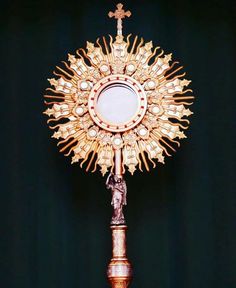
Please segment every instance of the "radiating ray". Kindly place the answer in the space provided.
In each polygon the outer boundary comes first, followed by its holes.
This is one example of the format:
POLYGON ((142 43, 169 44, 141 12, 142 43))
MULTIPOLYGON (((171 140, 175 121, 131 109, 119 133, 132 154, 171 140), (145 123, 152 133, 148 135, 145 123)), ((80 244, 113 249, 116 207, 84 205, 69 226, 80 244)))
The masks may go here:
MULTIPOLYGON (((70 64, 62 60, 65 70, 56 65, 57 71, 53 72, 59 79, 49 79, 51 85, 55 86, 55 89, 47 88, 53 95, 46 94, 44 97, 49 100, 44 102, 46 106, 55 105, 60 105, 49 107, 45 113, 50 117, 46 123, 57 122, 59 123, 48 127, 54 132, 52 137, 60 140, 57 145, 62 147, 59 152, 64 152, 68 150, 65 156, 69 156, 74 151, 73 162, 80 162, 80 166, 87 165, 85 169, 87 171, 95 172, 99 165, 103 173, 114 168, 114 153, 112 144, 102 144, 98 138, 91 140, 86 137, 88 128, 92 125, 96 127, 88 111, 88 97, 91 90, 85 91, 77 88, 82 82, 78 81, 87 81, 94 84, 108 74, 102 72, 99 65, 105 62, 109 68, 109 76, 122 69, 117 71, 115 65, 125 65, 130 64, 134 65, 135 69, 130 71, 128 75, 143 83, 145 81, 154 79, 157 86, 151 89, 147 89, 150 100, 147 111, 150 110, 149 105, 157 105, 160 110, 157 114, 147 112, 145 115, 146 123, 152 124, 144 124, 149 132, 149 138, 142 140, 138 136, 133 148, 127 144, 123 148, 127 147, 126 153, 132 153, 127 155, 135 155, 134 165, 132 161, 128 162, 127 166, 122 162, 122 170, 125 171, 126 167, 132 173, 136 170, 135 165, 142 171, 143 167, 149 172, 149 164, 156 167, 153 157, 159 161, 164 163, 164 155, 171 156, 168 151, 176 152, 175 147, 179 147, 181 143, 175 139, 186 138, 182 131, 187 129, 190 122, 185 118, 192 114, 190 110, 184 107, 191 105, 194 98, 191 89, 184 89, 190 82, 184 79, 185 73, 177 74, 184 66, 175 66, 180 63, 176 60, 170 64, 172 54, 165 55, 162 49, 157 56, 158 47, 147 46, 147 54, 143 54, 145 45, 142 37, 138 42, 138 36, 135 36, 131 44, 131 34, 126 37, 123 37, 122 48, 125 53, 121 61, 116 51, 117 38, 113 41, 113 37, 109 34, 109 41, 103 36, 101 40, 97 38, 95 46, 87 52, 83 48, 79 48, 76 52, 79 58, 69 54, 70 64), (75 113, 75 109, 81 105, 85 108, 87 112, 80 115, 75 113), (154 142, 157 146, 156 151, 151 153, 148 149, 153 146, 154 142), (106 156, 110 160, 106 163, 106 156), (174 82, 177 78, 181 81, 174 82), (66 119, 67 123, 63 123, 66 119), (94 162, 94 167, 91 168, 94 162), (68 106, 61 106, 64 104, 68 106)), ((116 133, 111 133, 110 137, 114 137, 116 133)), ((134 128, 131 133, 136 133, 134 128)))
POLYGON ((70 74, 60 67, 58 66, 56 66, 57 69, 63 73, 64 73, 64 75, 68 76, 70 79, 73 78, 73 75, 70 74))

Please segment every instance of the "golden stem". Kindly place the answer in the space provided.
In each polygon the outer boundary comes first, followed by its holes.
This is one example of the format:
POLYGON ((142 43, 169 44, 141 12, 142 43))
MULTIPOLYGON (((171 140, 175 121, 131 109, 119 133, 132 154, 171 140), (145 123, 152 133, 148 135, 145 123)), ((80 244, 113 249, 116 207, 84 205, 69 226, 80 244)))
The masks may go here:
POLYGON ((63 69, 58 66, 56 66, 56 68, 67 76, 71 79, 71 78, 74 76, 70 74, 63 69))
POLYGON ((162 147, 161 148, 163 149, 167 156, 171 157, 171 154, 169 154, 166 148, 162 145, 161 145, 160 140, 161 136, 160 138, 156 138, 158 137, 154 134, 153 135, 153 131, 151 135, 150 133, 151 138, 156 141, 157 141, 158 145, 162 147))
POLYGON ((44 95, 45 98, 56 99, 63 99, 64 101, 65 97, 63 96, 54 96, 48 95, 44 95))
POLYGON ((115 149, 114 154, 115 152, 115 175, 122 175, 122 160, 121 149, 115 149))
POLYGON ((178 63, 180 62, 176 61, 174 62, 173 62, 171 66, 166 70, 164 72, 166 73, 172 69, 176 64, 180 64, 178 63))
POLYGON ((138 36, 135 36, 135 38, 130 52, 128 56, 127 62, 129 62, 131 57, 133 54, 134 49, 138 38, 138 36))
POLYGON ((139 147, 142 159, 144 164, 147 171, 149 172, 149 167, 144 154, 143 150, 141 146, 141 143, 139 143, 139 147))
POLYGON ((98 144, 96 141, 93 149, 93 153, 88 164, 86 168, 86 172, 88 172, 92 163, 97 151, 98 144))
POLYGON ((106 40, 106 38, 104 36, 102 37, 105 48, 107 56, 109 57, 109 53, 110 54, 106 40))
POLYGON ((174 74, 183 68, 183 66, 181 66, 179 67, 170 73, 171 74, 165 75, 166 79, 167 79, 174 74))
POLYGON ((166 101, 172 100, 170 101, 175 100, 182 100, 193 99, 196 97, 192 96, 184 96, 186 97, 182 96, 184 97, 172 97, 168 99, 167 97, 165 100, 166 101))
POLYGON ((174 152, 176 152, 176 151, 169 143, 164 140, 158 132, 154 130, 153 132, 154 136, 155 134, 160 137, 159 141, 161 141, 166 145, 174 152))
POLYGON ((63 152, 69 147, 76 142, 78 142, 78 139, 76 138, 70 142, 60 150, 58 151, 63 152))

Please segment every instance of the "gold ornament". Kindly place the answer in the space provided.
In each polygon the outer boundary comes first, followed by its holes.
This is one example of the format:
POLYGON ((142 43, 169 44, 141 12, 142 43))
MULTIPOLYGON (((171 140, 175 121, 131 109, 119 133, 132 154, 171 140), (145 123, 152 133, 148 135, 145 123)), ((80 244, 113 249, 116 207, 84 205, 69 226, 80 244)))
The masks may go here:
MULTIPOLYGON (((122 34, 122 30, 118 30, 118 34, 114 39, 109 35, 109 42, 104 36, 102 39, 103 43, 97 38, 96 45, 87 41, 87 52, 81 48, 76 51, 76 56, 68 54, 68 63, 63 61, 64 68, 57 67, 58 71, 53 73, 59 78, 48 79, 53 88, 48 88, 45 98, 53 100, 44 104, 51 106, 44 113, 51 117, 48 121, 50 128, 56 131, 52 137, 58 139, 64 139, 59 142, 61 152, 66 152, 66 156, 72 155, 72 163, 80 162, 82 167, 86 162, 86 171, 95 171, 98 164, 103 175, 114 166, 114 149, 122 149, 123 158, 122 163, 123 174, 127 168, 132 175, 138 167, 142 172, 144 167, 149 171, 150 163, 153 167, 157 166, 153 160, 163 163, 166 155, 170 157, 170 152, 175 152, 175 146, 180 146, 178 139, 186 138, 183 130, 188 129, 189 121, 185 118, 193 113, 187 107, 193 103, 188 100, 193 100, 192 89, 185 89, 191 82, 183 78, 185 73, 177 74, 183 67, 179 67, 177 62, 172 62, 172 54, 165 55, 159 47, 153 48, 152 42, 144 43, 142 38, 139 42, 137 35, 131 42, 131 34, 125 38, 122 34), (101 92, 113 83, 126 86, 133 90, 139 97, 139 108, 134 118, 122 125, 114 125, 103 120, 96 113, 96 104, 97 98, 101 92), (60 124, 52 125, 55 121, 60 124)), ((109 17, 118 14, 110 12, 109 17)), ((131 15, 127 11, 124 15, 131 15)))
POLYGON ((107 276, 113 288, 126 288, 132 279, 132 268, 126 256, 126 226, 122 208, 126 203, 126 194, 127 190, 123 174, 128 170, 132 175, 137 169, 150 171, 150 164, 154 169, 157 162, 164 164, 165 157, 170 156, 180 144, 179 139, 186 138, 184 132, 188 127, 190 121, 186 118, 192 114, 189 108, 193 101, 192 90, 187 88, 191 81, 185 79, 185 73, 178 72, 184 67, 177 62, 172 60, 172 54, 165 55, 163 50, 158 47, 154 48, 152 41, 146 42, 137 36, 133 37, 129 34, 126 38, 122 33, 122 19, 131 16, 131 12, 123 10, 123 5, 119 3, 115 12, 109 12, 108 16, 117 19, 117 34, 115 38, 111 36, 96 40, 96 43, 87 42, 86 49, 81 48, 76 51, 76 55, 68 54, 68 62, 63 61, 64 67, 56 66, 54 73, 57 78, 48 79, 52 87, 47 89, 45 104, 50 106, 44 113, 51 118, 47 121, 51 130, 55 130, 51 138, 59 139, 60 152, 72 157, 72 163, 80 163, 81 168, 84 164, 87 171, 95 172, 98 167, 103 175, 110 171, 106 184, 107 188, 112 191, 112 204, 114 209, 111 224, 113 244, 113 252, 112 259, 108 267, 107 276))

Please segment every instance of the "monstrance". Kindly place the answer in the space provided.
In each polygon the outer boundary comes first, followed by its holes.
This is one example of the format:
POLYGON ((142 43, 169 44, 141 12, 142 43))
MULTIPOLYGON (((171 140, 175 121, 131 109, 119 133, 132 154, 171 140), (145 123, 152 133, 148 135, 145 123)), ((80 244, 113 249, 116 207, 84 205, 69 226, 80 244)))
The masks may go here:
POLYGON ((119 288, 127 287, 132 277, 132 270, 131 265, 126 256, 126 225, 122 207, 126 204, 126 183, 123 176, 127 170, 133 175, 136 169, 149 171, 150 166, 156 167, 156 162, 164 163, 165 156, 170 156, 180 144, 178 140, 186 137, 183 131, 188 128, 189 122, 186 117, 192 114, 188 107, 193 99, 192 90, 186 88, 191 81, 184 79, 185 73, 178 74, 183 67, 172 61, 172 54, 165 55, 159 46, 153 49, 152 41, 145 43, 143 39, 139 40, 137 36, 133 38, 130 33, 126 38, 122 32, 122 19, 131 16, 131 12, 123 10, 123 5, 119 3, 115 12, 109 12, 108 16, 117 19, 117 34, 114 39, 110 34, 108 38, 97 39, 96 44, 87 41, 86 52, 82 47, 76 51, 76 56, 68 54, 68 62, 63 61, 64 69, 56 65, 57 71, 53 71, 57 78, 48 79, 53 88, 48 88, 45 103, 49 108, 44 113, 51 117, 47 122, 54 132, 52 138, 61 139, 58 143, 60 150, 67 156, 72 155, 72 163, 80 162, 80 167, 86 165, 86 171, 94 172, 99 168, 103 176, 108 172, 106 187, 112 191, 112 197, 113 215, 111 220, 112 240, 112 258, 107 271, 107 275, 112 287, 119 288))

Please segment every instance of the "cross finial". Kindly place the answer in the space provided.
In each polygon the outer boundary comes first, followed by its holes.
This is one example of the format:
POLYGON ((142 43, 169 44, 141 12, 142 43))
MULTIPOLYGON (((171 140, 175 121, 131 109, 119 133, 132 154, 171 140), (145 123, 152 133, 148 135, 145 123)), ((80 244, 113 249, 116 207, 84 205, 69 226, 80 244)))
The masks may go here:
POLYGON ((117 35, 121 35, 122 37, 122 19, 126 18, 124 17, 129 17, 131 16, 131 12, 129 11, 125 11, 123 8, 123 4, 120 3, 116 5, 117 9, 117 10, 114 11, 116 12, 111 12, 111 10, 108 14, 108 15, 111 19, 113 16, 116 20, 117 18, 117 35))

